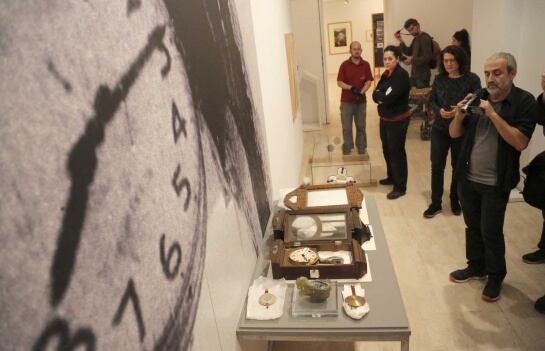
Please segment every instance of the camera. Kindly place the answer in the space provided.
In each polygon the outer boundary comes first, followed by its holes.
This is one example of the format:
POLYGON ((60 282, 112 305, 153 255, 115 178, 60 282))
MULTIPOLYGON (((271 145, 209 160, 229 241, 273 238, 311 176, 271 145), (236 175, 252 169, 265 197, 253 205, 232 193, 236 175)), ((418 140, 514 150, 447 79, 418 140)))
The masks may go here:
POLYGON ((470 107, 477 106, 479 106, 481 98, 483 100, 484 100, 488 99, 489 95, 489 91, 485 88, 481 88, 483 89, 478 89, 468 100, 461 108, 462 113, 467 113, 470 109, 470 107))

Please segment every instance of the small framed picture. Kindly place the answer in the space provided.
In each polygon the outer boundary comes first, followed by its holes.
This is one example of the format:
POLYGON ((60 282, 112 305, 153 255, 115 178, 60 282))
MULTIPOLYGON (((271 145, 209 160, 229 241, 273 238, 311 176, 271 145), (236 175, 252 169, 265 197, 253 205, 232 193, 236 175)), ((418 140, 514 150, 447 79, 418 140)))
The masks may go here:
POLYGON ((329 54, 340 54, 349 53, 349 46, 352 40, 352 36, 351 21, 342 22, 328 23, 329 54))

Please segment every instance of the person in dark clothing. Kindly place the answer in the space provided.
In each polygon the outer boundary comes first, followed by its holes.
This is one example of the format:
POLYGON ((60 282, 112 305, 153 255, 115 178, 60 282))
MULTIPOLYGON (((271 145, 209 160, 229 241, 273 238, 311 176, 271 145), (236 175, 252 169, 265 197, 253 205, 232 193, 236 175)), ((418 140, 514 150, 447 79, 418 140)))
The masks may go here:
POLYGON ((468 58, 468 67, 470 71, 471 63, 471 54, 470 39, 468 31, 465 29, 461 29, 460 31, 456 31, 453 35, 452 40, 452 45, 458 46, 465 50, 466 53, 468 58))
POLYGON ((538 111, 534 97, 529 93, 515 86, 513 82, 517 72, 516 61, 511 54, 500 52, 487 59, 484 66, 484 73, 489 96, 488 100, 480 100, 478 109, 469 109, 467 114, 463 113, 461 108, 468 100, 469 96, 457 104, 454 118, 449 127, 449 132, 452 138, 462 137, 460 151, 455 170, 455 178, 458 182, 458 191, 466 227, 466 255, 468 266, 450 273, 449 278, 452 282, 461 283, 473 279, 483 279, 489 277, 482 293, 482 299, 488 302, 499 300, 502 283, 507 273, 505 257, 505 243, 503 231, 505 212, 511 189, 517 185, 520 179, 520 153, 527 147, 535 127, 538 111))
POLYGON ((429 65, 433 55, 432 48, 432 38, 428 33, 421 31, 419 22, 415 19, 411 18, 405 21, 404 28, 414 37, 409 47, 406 44, 401 36, 401 32, 399 31, 395 33, 395 38, 399 41, 401 50, 404 55, 408 55, 403 58, 403 62, 408 65, 411 65, 411 75, 410 79, 411 85, 417 88, 422 88, 429 87, 431 75, 430 67, 429 65))
POLYGON ((383 59, 385 70, 373 93, 373 99, 378 105, 378 113, 380 117, 380 136, 382 143, 383 152, 387 167, 387 178, 380 180, 379 183, 383 185, 393 185, 393 190, 387 194, 387 199, 396 199, 406 194, 408 171, 405 144, 406 136, 409 123, 410 113, 408 102, 410 89, 410 81, 408 73, 399 65, 399 61, 401 54, 400 50, 395 46, 389 46, 384 49, 383 59))
MULTIPOLYGON (((444 174, 449 147, 451 151, 451 164, 454 171, 457 158, 459 145, 459 139, 451 138, 448 130, 455 113, 454 106, 468 94, 472 93, 481 88, 480 78, 476 74, 469 72, 467 55, 462 48, 451 45, 442 50, 440 57, 439 73, 435 78, 429 100, 429 105, 434 114, 434 122, 432 126, 430 155, 432 167, 431 188, 432 188, 431 203, 428 208, 422 215, 426 218, 431 218, 442 211, 442 199, 444 184, 444 174)), ((450 200, 452 213, 460 216, 461 210, 458 197, 456 182, 452 178, 450 189, 450 200)))
MULTIPOLYGON (((543 222, 542 231, 540 240, 538 244, 538 250, 524 255, 523 254, 522 258, 525 263, 532 264, 540 264, 545 263, 545 210, 542 210, 543 222)), ((543 92, 536 99, 538 104, 539 112, 539 117, 536 122, 543 126, 543 133, 545 136, 545 73, 542 73, 541 78, 541 85, 543 92)), ((545 313, 545 295, 536 300, 535 309, 541 313, 545 313)))

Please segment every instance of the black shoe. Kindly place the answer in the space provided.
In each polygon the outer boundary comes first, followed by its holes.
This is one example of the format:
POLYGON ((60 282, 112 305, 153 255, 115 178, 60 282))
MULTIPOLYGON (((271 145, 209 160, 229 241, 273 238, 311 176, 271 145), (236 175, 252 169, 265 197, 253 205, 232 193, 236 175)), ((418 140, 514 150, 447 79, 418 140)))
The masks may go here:
POLYGON ((391 200, 393 200, 405 195, 407 193, 404 191, 394 190, 387 194, 387 198, 391 200))
POLYGON ((487 302, 493 302, 497 301, 500 297, 500 294, 502 282, 494 279, 489 279, 483 290, 482 297, 483 300, 487 302))
POLYGON ((545 314, 545 295, 537 299, 534 306, 537 311, 543 314, 545 314))
POLYGON ((454 271, 449 274, 449 280, 456 283, 461 283, 466 282, 473 279, 478 280, 482 280, 486 278, 486 274, 482 271, 476 270, 472 268, 468 267, 467 268, 454 271))
POLYGON ((424 210, 423 216, 426 218, 432 218, 436 215, 442 212, 442 208, 441 205, 436 205, 432 203, 428 208, 425 212, 424 210))
POLYGON ((525 263, 530 264, 536 264, 545 263, 545 250, 543 249, 542 249, 537 250, 537 251, 523 255, 522 258, 525 263))
POLYGON ((461 215, 462 210, 460 205, 458 201, 451 201, 451 210, 453 214, 457 216, 461 215))
POLYGON ((384 185, 393 185, 393 181, 389 178, 385 178, 380 180, 379 179, 379 184, 384 185))

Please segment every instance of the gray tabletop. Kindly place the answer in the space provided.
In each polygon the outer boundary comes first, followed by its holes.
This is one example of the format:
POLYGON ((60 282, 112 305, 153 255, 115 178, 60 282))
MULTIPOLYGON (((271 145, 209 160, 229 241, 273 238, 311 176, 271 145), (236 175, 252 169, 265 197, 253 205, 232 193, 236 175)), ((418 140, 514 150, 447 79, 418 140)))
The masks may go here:
MULTIPOLYGON (((338 338, 356 340, 364 340, 373 338, 394 340, 410 336, 410 330, 400 292, 374 198, 367 196, 365 199, 370 223, 372 227, 377 250, 366 251, 371 269, 372 282, 362 283, 366 293, 366 299, 370 307, 370 311, 362 320, 354 320, 348 317, 342 309, 342 298, 341 291, 344 284, 338 283, 338 297, 339 314, 335 317, 306 318, 292 317, 290 312, 293 284, 288 289, 282 317, 276 320, 263 321, 246 319, 246 302, 243 308, 237 329, 237 336, 244 338, 255 338, 273 340, 285 340, 338 338)), ((260 262, 262 266, 269 262, 260 262)))

